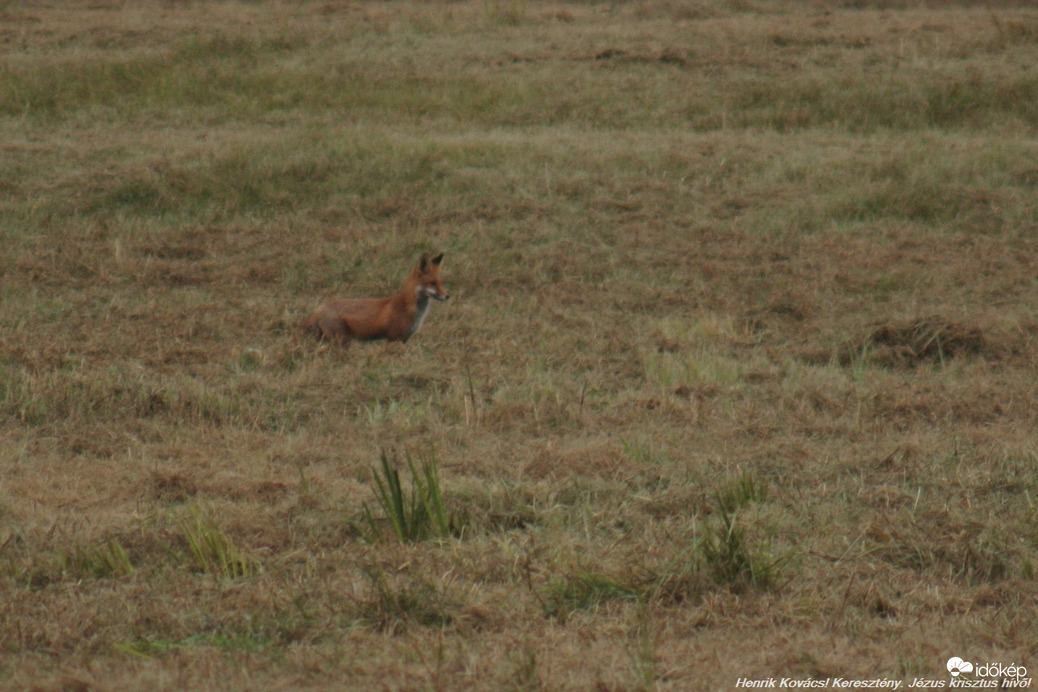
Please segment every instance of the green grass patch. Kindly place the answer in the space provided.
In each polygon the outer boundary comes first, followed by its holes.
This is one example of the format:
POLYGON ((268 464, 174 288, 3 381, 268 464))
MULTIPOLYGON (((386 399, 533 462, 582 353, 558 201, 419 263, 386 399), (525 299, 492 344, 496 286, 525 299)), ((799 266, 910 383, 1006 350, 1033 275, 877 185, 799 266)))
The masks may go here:
POLYGON ((145 639, 129 642, 122 642, 115 644, 115 649, 120 652, 138 658, 149 658, 158 657, 178 651, 202 648, 212 648, 230 652, 260 652, 277 643, 262 633, 244 634, 230 634, 218 631, 194 634, 180 639, 145 639))

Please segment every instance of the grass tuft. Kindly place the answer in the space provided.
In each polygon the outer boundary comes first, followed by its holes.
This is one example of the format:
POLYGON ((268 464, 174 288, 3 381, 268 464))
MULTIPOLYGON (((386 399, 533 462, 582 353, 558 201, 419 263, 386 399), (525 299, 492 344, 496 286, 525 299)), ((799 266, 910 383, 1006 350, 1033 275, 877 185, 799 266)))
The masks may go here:
POLYGON ((211 517, 197 505, 193 505, 188 514, 180 523, 180 533, 188 548, 191 568, 195 571, 229 579, 236 579, 250 576, 254 571, 255 563, 227 534, 220 530, 211 517))
POLYGON ((382 511, 380 518, 375 516, 368 505, 364 504, 362 520, 367 530, 365 534, 370 542, 376 542, 383 533, 382 526, 388 524, 393 535, 401 542, 417 542, 432 539, 443 539, 453 535, 459 535, 461 530, 455 516, 447 513, 440 488, 438 463, 432 457, 422 462, 420 469, 415 466, 414 460, 409 454, 405 456, 407 468, 410 474, 410 493, 405 492, 399 473, 391 464, 387 453, 383 451, 380 458, 380 467, 371 471, 371 483, 375 499, 382 511))
POLYGON ((115 578, 132 576, 135 571, 127 552, 120 542, 113 537, 87 546, 75 545, 71 550, 59 552, 61 568, 63 572, 77 579, 92 578, 115 578))
POLYGON ((645 598, 645 591, 642 586, 626 582, 618 578, 593 570, 579 569, 572 573, 557 577, 547 584, 543 601, 544 612, 551 617, 564 620, 575 611, 594 610, 605 602, 620 601, 638 602, 645 598))
POLYGON ((767 498, 767 485, 750 474, 745 473, 715 494, 718 511, 715 520, 708 524, 705 534, 697 546, 698 552, 704 566, 717 584, 737 587, 750 586, 757 588, 771 588, 775 583, 778 575, 777 571, 780 561, 775 558, 764 548, 754 546, 740 518, 740 511, 752 504, 765 502, 767 498))
POLYGON ((740 509, 752 504, 762 504, 766 502, 768 497, 768 488, 766 483, 758 478, 753 473, 744 472, 736 479, 726 485, 716 493, 715 500, 722 514, 733 515, 740 509))
POLYGON ((717 523, 710 527, 699 546, 699 551, 705 565, 710 572, 716 583, 735 586, 747 585, 762 588, 767 588, 775 584, 777 562, 765 552, 755 552, 750 545, 746 530, 737 521, 737 514, 722 513, 717 523))

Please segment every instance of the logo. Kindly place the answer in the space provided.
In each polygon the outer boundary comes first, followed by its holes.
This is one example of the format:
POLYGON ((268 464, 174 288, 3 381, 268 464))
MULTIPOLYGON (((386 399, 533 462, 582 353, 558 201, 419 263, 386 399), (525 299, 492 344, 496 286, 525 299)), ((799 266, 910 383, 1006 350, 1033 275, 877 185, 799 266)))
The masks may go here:
POLYGON ((974 668, 973 664, 958 657, 952 657, 947 662, 947 670, 953 677, 957 677, 962 673, 969 673, 973 672, 974 668))

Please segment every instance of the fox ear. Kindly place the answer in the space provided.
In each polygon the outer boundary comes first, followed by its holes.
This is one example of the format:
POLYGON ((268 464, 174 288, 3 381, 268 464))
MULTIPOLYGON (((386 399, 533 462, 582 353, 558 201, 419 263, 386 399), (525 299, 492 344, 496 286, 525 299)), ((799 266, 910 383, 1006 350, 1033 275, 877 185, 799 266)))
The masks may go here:
POLYGON ((434 265, 440 265, 442 261, 444 254, 445 253, 440 253, 440 254, 436 256, 431 260, 434 265))
POLYGON ((420 258, 418 266, 420 271, 424 272, 427 271, 429 260, 428 254, 422 254, 420 258))

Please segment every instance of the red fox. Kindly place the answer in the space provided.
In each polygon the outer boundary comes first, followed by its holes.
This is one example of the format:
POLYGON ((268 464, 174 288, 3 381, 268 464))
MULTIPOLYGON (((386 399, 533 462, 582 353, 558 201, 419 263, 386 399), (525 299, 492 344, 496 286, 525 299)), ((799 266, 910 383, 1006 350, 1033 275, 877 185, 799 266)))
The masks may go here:
POLYGON ((439 269, 443 257, 442 253, 430 259, 427 254, 423 254, 406 279, 402 292, 394 296, 382 298, 361 298, 329 300, 303 322, 302 328, 323 340, 333 341, 345 347, 352 340, 368 341, 375 340, 399 341, 404 343, 419 330, 428 311, 430 298, 440 301, 448 300, 450 296, 440 280, 439 269))

